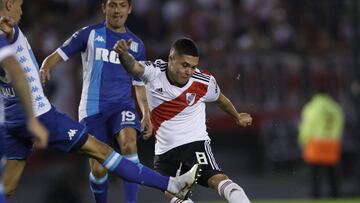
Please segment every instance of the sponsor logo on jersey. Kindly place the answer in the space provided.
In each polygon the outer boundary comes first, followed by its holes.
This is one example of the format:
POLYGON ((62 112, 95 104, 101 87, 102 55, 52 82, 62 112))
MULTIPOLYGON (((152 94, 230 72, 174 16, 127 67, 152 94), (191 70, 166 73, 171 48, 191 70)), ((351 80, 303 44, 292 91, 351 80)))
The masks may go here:
POLYGON ((113 50, 109 51, 108 49, 100 48, 96 48, 95 55, 95 60, 100 60, 106 62, 108 62, 116 64, 120 64, 120 62, 118 54, 113 50))
POLYGON ((186 93, 186 101, 189 106, 193 105, 195 101, 196 95, 196 93, 186 93))
POLYGON ((102 36, 99 35, 93 40, 96 41, 105 43, 105 40, 102 36))
POLYGON ((69 139, 72 140, 73 136, 74 137, 78 130, 76 129, 70 129, 68 132, 69 139))

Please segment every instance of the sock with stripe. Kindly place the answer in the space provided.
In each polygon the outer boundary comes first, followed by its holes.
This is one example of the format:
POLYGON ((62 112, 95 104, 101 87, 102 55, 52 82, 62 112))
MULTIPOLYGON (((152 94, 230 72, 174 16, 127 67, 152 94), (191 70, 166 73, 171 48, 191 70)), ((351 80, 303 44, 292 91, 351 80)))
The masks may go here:
POLYGON ((219 195, 224 197, 229 203, 250 203, 250 201, 246 195, 243 189, 237 184, 228 179, 221 181, 218 186, 218 191, 219 195))
POLYGON ((90 172, 89 176, 90 186, 92 192, 96 203, 107 203, 107 199, 108 183, 108 174, 101 178, 97 178, 90 172))
MULTIPOLYGON (((136 203, 137 201, 137 196, 139 187, 138 184, 132 182, 126 181, 124 179, 124 191, 125 197, 124 195, 125 201, 125 203, 136 203)), ((138 154, 132 154, 130 155, 124 155, 125 158, 131 161, 136 164, 139 164, 140 162, 138 156, 138 154)))
POLYGON ((171 182, 174 182, 172 178, 165 176, 163 176, 149 168, 139 163, 136 164, 128 160, 116 152, 114 150, 109 157, 101 164, 107 169, 112 172, 119 177, 127 181, 159 189, 163 191, 169 191, 174 193, 179 192, 171 189, 176 186, 172 186, 171 182))

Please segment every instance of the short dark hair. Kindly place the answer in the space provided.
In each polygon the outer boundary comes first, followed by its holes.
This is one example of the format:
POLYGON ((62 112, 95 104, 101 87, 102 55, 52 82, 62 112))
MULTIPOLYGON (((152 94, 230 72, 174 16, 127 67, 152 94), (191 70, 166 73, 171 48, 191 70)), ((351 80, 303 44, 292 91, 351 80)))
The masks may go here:
MULTIPOLYGON (((106 5, 104 4, 106 4, 108 0, 102 0, 102 4, 106 5)), ((129 5, 131 5, 132 4, 132 0, 128 0, 129 5)))
POLYGON ((173 43, 171 47, 171 51, 172 49, 176 54, 181 55, 188 55, 196 57, 200 56, 199 55, 197 46, 193 40, 189 38, 180 38, 173 42, 173 43))

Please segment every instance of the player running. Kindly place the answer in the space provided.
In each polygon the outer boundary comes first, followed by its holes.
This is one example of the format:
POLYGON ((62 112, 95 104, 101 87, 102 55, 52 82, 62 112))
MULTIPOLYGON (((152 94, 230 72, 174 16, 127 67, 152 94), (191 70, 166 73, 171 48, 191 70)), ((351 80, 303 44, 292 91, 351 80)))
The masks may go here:
MULTIPOLYGON (((121 153, 127 158, 135 163, 139 163, 137 151, 137 134, 141 130, 139 121, 134 102, 132 98, 132 84, 134 84, 139 106, 142 111, 143 117, 142 122, 143 136, 150 137, 152 132, 152 125, 150 119, 148 103, 146 97, 144 84, 139 79, 135 79, 122 68, 118 67, 120 63, 116 52, 111 49, 117 40, 123 39, 125 40, 132 39, 132 43, 129 52, 138 60, 145 60, 145 49, 142 41, 125 26, 126 20, 132 9, 131 0, 102 0, 102 9, 105 16, 105 21, 95 25, 91 25, 79 30, 67 41, 59 48, 44 60, 40 71, 42 82, 46 82, 50 77, 50 72, 57 64, 70 58, 81 52, 83 67, 83 86, 79 110, 79 121, 86 126, 90 133, 104 143, 111 144, 113 140, 116 140, 116 147, 120 146, 121 153)), ((91 188, 95 199, 97 203, 107 203, 108 180, 107 171, 100 163, 93 159, 90 159, 90 165, 91 171, 89 176, 91 188)), ((137 199, 138 185, 124 181, 124 197, 126 203, 135 203, 137 199)))

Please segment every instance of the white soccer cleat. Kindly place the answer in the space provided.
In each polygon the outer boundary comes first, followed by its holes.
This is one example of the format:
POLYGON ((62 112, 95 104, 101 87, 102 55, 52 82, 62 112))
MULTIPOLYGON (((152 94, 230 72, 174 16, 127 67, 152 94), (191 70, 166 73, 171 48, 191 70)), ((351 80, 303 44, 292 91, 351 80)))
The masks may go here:
POLYGON ((175 178, 178 183, 179 187, 179 192, 173 195, 182 200, 186 200, 190 196, 192 187, 196 184, 198 179, 200 176, 201 169, 199 164, 195 164, 189 171, 184 174, 175 178))

